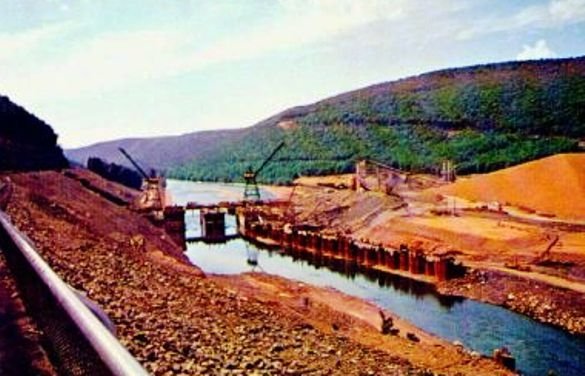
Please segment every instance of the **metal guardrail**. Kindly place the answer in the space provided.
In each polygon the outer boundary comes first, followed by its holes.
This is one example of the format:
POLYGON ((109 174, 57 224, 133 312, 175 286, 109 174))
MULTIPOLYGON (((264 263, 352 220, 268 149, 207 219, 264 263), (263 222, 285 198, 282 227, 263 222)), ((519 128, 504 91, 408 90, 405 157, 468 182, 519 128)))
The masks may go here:
POLYGON ((77 376, 92 375, 138 376, 149 375, 144 369, 82 302, 68 285, 60 279, 35 250, 30 240, 13 226, 6 214, 0 211, 0 247, 4 253, 15 278, 27 310, 43 333, 43 344, 59 374, 77 376))

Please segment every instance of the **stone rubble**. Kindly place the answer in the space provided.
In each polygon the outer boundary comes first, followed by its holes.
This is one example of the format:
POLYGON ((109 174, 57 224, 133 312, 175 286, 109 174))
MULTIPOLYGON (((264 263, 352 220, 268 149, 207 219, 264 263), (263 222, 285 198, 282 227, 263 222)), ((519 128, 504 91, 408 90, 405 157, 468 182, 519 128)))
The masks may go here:
MULTIPOLYGON (((37 191, 33 194, 44 198, 29 199, 33 193, 24 188, 31 176, 20 176, 17 197, 7 209, 15 225, 30 237, 43 257, 65 281, 102 306, 115 324, 120 341, 153 375, 328 375, 333 374, 356 375, 433 375, 433 372, 415 367, 405 360, 386 352, 359 344, 340 335, 324 333, 303 322, 300 318, 258 301, 238 295, 203 277, 196 268, 187 267, 179 260, 162 256, 167 262, 156 262, 157 250, 138 251, 130 246, 130 237, 136 233, 135 215, 129 212, 116 212, 118 226, 127 226, 111 234, 105 204, 97 197, 88 198, 71 182, 59 183, 63 185, 71 184, 67 202, 53 203, 58 192, 44 193, 37 191), (82 199, 94 204, 83 203, 83 211, 75 203, 82 199)), ((151 241, 157 232, 149 234, 146 226, 140 225, 146 238, 151 241)))
POLYGON ((585 334, 585 296, 577 292, 558 288, 536 281, 531 281, 528 287, 525 280, 502 272, 487 270, 472 270, 466 277, 449 281, 439 285, 438 291, 444 294, 462 296, 502 306, 506 308, 527 316, 544 323, 559 327, 575 334, 585 334))

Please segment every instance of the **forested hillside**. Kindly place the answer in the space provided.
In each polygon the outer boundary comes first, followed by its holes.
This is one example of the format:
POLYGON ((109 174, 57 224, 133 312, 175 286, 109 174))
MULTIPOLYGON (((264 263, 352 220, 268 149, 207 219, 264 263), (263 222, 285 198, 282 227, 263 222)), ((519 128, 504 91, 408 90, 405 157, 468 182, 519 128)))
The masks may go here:
POLYGON ((57 144, 57 136, 49 125, 13 102, 7 97, 0 95, 0 171, 21 171, 66 168, 68 164, 61 149, 57 144))
POLYGON ((350 171, 356 158, 373 158, 407 170, 434 172, 444 158, 455 160, 459 173, 486 172, 557 153, 579 150, 578 141, 585 138, 585 58, 502 63, 440 71, 373 86, 336 96, 308 106, 293 108, 247 129, 236 140, 171 171, 172 176, 183 179, 228 181, 239 180, 247 166, 257 166, 279 141, 284 139, 287 145, 259 177, 261 181, 284 183, 299 175, 350 171))
POLYGON ((578 142, 585 140, 585 57, 502 63, 444 70, 368 87, 329 98, 311 105, 295 107, 273 116, 251 127, 243 129, 199 132, 181 136, 119 140, 68 151, 67 156, 84 164, 90 156, 128 165, 116 148, 122 146, 147 168, 166 169, 169 176, 184 179, 220 181, 240 181, 247 166, 257 167, 282 139, 287 144, 259 176, 261 182, 287 183, 299 175, 352 171, 355 159, 372 158, 408 170, 433 172, 444 159, 453 159, 460 173, 486 172, 561 152, 579 151, 578 142))

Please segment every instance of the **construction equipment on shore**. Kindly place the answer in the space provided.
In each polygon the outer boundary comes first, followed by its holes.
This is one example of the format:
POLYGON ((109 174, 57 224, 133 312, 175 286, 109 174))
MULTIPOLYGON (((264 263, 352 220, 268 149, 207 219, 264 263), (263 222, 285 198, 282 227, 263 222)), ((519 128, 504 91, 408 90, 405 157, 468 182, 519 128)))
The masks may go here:
POLYGON ((135 205, 138 211, 148 212, 153 215, 154 218, 162 220, 164 215, 165 201, 165 189, 164 185, 165 183, 164 178, 156 176, 154 173, 149 176, 133 158, 121 146, 119 150, 130 162, 143 177, 142 192, 135 205))
POLYGON ((409 173, 400 170, 377 161, 365 159, 356 163, 355 182, 354 186, 356 190, 373 191, 378 191, 383 192, 389 195, 394 193, 394 189, 401 184, 408 183, 409 177, 409 173), (368 182, 368 177, 375 178, 375 182, 368 182))
POLYGON ((452 160, 447 159, 442 161, 442 163, 440 171, 440 175, 442 179, 446 182, 454 182, 456 179, 456 173, 457 165, 453 164, 452 160))
POLYGON ((549 243, 545 250, 540 254, 539 254, 533 262, 536 265, 546 265, 550 263, 552 259, 551 255, 551 251, 553 247, 558 244, 560 238, 559 234, 555 233, 546 234, 546 239, 549 240, 549 243))
POLYGON ((272 159, 275 155, 284 145, 284 141, 282 141, 263 162, 257 170, 252 170, 251 165, 244 174, 245 185, 244 196, 244 201, 255 201, 260 200, 260 194, 258 186, 256 179, 258 175, 272 159))

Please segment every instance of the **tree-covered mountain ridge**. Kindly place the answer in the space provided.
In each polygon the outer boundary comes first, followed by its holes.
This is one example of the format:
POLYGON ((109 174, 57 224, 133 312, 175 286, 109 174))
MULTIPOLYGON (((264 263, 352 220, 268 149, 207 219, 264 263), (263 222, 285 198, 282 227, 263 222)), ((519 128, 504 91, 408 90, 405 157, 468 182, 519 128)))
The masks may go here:
POLYGON ((0 171, 27 171, 66 168, 68 164, 62 150, 57 143, 58 136, 49 125, 19 105, 13 102, 6 96, 0 95, 0 171))
MULTIPOLYGON (((408 170, 433 172, 445 158, 453 160, 460 173, 486 172, 561 152, 578 151, 580 141, 585 140, 585 57, 500 63, 442 70, 366 87, 331 97, 310 105, 294 107, 269 118, 251 127, 232 132, 211 145, 207 142, 204 153, 198 152, 190 161, 169 169, 169 176, 190 180, 238 181, 248 166, 256 167, 282 139, 286 145, 260 175, 259 181, 285 183, 300 175, 350 172, 356 159, 371 158, 408 170)), ((194 142, 193 150, 201 148, 194 142)))

